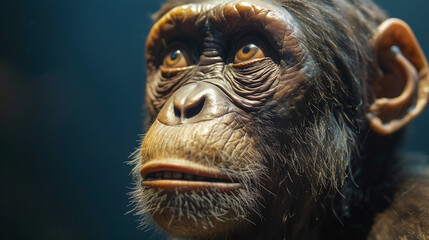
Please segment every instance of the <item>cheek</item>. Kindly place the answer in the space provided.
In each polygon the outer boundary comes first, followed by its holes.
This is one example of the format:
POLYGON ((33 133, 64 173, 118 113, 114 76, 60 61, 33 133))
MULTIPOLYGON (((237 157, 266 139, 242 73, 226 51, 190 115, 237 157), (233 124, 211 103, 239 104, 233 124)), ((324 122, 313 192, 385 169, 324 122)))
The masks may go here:
POLYGON ((270 59, 269 58, 250 64, 246 64, 242 66, 228 66, 226 69, 225 79, 231 87, 231 97, 236 105, 247 112, 252 112, 259 109, 266 104, 268 100, 272 98, 275 93, 278 83, 278 79, 280 71, 279 67, 270 59))
POLYGON ((305 70, 305 66, 302 64, 298 64, 291 67, 286 66, 282 66, 282 71, 279 75, 278 82, 278 87, 274 95, 274 99, 281 99, 285 103, 285 107, 291 108, 295 108, 297 103, 301 102, 304 97, 308 91, 309 85, 308 78, 308 74, 305 70))

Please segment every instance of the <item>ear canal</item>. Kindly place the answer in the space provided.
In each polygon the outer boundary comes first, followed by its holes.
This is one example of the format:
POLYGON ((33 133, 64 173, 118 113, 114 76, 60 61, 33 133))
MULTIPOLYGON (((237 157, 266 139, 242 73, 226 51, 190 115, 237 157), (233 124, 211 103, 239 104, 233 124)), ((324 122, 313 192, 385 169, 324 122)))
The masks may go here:
POLYGON ((372 86, 376 99, 370 106, 368 110, 367 117, 371 127, 375 132, 381 135, 390 135, 406 125, 420 114, 426 106, 429 96, 429 74, 427 61, 410 27, 404 21, 397 19, 388 19, 379 26, 372 40, 372 45, 375 52, 376 62, 379 73, 372 86))

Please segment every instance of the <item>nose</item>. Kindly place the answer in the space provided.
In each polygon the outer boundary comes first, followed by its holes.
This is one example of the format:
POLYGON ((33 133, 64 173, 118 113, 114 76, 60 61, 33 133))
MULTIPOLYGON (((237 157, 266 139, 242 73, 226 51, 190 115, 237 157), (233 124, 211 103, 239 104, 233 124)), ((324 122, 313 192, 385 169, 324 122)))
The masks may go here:
POLYGON ((194 118, 200 114, 205 104, 205 99, 207 94, 203 95, 202 94, 191 90, 195 90, 195 87, 186 89, 189 91, 182 91, 175 96, 173 103, 174 114, 176 118, 179 118, 183 120, 194 118))
POLYGON ((186 85, 178 89, 170 98, 162 108, 158 116, 158 120, 163 123, 169 125, 174 125, 188 123, 196 123, 201 121, 210 120, 221 116, 231 111, 231 104, 226 95, 217 87, 209 83, 200 82, 186 85))

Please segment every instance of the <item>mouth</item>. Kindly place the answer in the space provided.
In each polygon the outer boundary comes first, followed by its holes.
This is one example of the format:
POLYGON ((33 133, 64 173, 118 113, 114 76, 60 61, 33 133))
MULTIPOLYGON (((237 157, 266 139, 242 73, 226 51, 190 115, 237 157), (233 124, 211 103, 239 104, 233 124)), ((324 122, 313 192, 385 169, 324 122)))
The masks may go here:
POLYGON ((141 172, 142 179, 141 184, 143 186, 147 186, 169 190, 175 189, 184 190, 191 190, 214 189, 220 191, 231 191, 240 188, 240 185, 237 179, 227 175, 216 169, 205 166, 185 160, 179 159, 164 159, 160 160, 151 161, 143 165, 141 172))

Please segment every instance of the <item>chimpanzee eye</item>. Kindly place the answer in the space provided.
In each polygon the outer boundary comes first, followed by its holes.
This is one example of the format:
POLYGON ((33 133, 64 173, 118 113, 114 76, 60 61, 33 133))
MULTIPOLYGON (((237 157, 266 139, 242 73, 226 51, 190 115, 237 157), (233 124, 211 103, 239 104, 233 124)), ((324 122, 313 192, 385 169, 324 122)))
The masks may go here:
POLYGON ((251 43, 244 46, 238 50, 235 56, 234 61, 235 64, 258 59, 265 58, 265 56, 262 50, 256 45, 252 43, 251 43))
POLYGON ((165 56, 163 62, 163 66, 167 68, 180 68, 185 67, 190 65, 189 57, 187 53, 184 50, 180 49, 174 49, 165 56))

